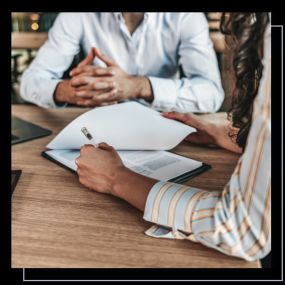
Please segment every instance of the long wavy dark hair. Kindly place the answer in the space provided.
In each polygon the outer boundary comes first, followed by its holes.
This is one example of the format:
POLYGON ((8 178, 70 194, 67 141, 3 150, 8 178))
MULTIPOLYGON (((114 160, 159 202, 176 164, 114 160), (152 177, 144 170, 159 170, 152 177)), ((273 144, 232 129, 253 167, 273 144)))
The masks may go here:
POLYGON ((244 150, 252 120, 253 102, 258 90, 263 68, 261 51, 263 46, 263 38, 266 27, 269 22, 269 17, 268 13, 223 13, 221 20, 221 31, 225 34, 231 35, 231 47, 233 50, 233 68, 235 75, 235 87, 232 96, 231 108, 228 111, 228 117, 232 122, 233 126, 239 129, 238 133, 234 135, 228 134, 231 136, 235 136, 237 144, 244 150))

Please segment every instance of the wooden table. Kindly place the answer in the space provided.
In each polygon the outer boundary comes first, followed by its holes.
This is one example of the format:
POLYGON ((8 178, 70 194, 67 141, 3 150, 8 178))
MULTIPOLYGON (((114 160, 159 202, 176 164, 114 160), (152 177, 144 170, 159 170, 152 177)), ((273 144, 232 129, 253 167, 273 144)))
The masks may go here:
MULTIPOLYGON (((246 262, 241 259, 228 256, 198 243, 182 240, 155 239, 143 233, 152 225, 142 219, 142 213, 118 198, 94 192, 83 187, 78 181, 77 175, 41 157, 41 153, 49 141, 68 123, 87 109, 76 108, 56 109, 43 109, 35 106, 13 105, 11 114, 53 130, 53 135, 12 146, 12 169, 22 169, 22 174, 12 198, 12 268, 48 267, 61 268, 144 267, 200 267, 204 268, 209 267, 223 268, 236 267, 260 267, 259 262, 246 262)), ((204 148, 183 143, 174 150, 178 153, 211 164, 213 169, 190 180, 187 184, 210 190, 221 190, 229 178, 239 156, 224 150, 204 148)))

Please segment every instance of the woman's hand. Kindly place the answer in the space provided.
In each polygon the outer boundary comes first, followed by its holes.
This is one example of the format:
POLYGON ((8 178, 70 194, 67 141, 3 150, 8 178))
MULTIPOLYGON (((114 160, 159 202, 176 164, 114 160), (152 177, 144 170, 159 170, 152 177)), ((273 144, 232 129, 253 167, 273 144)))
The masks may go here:
POLYGON ((79 177, 79 181, 85 186, 98 192, 103 193, 113 194, 115 190, 117 184, 118 178, 123 172, 127 170, 118 154, 114 149, 114 148, 105 143, 100 143, 97 149, 92 145, 85 145, 81 148, 80 152, 80 156, 75 160, 77 167, 77 172, 79 177))
POLYGON ((150 190, 157 181, 153 179, 133 172, 125 167, 121 159, 114 148, 105 143, 100 143, 97 149, 92 145, 86 145, 81 148, 80 155, 76 160, 78 174, 80 183, 88 188, 101 193, 111 194, 120 198, 128 202, 135 207, 142 211, 144 210, 147 197, 150 190))
POLYGON ((202 144, 214 144, 221 147, 239 154, 242 153, 242 149, 236 144, 235 137, 238 132, 237 128, 232 127, 231 122, 227 118, 226 113, 220 113, 201 115, 196 115, 192 113, 185 113, 169 112, 167 113, 163 113, 164 117, 177 120, 192 127, 196 128, 197 132, 191 133, 185 140, 193 143, 202 144))

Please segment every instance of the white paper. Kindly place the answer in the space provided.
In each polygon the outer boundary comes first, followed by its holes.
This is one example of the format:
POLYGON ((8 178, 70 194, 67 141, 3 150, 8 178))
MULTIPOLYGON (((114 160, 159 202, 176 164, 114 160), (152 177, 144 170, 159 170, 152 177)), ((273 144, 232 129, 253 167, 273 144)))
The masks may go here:
MULTIPOLYGON (((203 164, 201 162, 197 161, 181 156, 165 151, 118 151, 118 153, 126 167, 139 174, 159 180, 167 181, 197 168, 203 164)), ((50 150, 45 152, 56 160, 60 162, 66 166, 76 171, 77 167, 75 163, 75 159, 79 156, 80 152, 79 150, 50 150)))
POLYGON ((167 181, 174 178, 193 170, 203 165, 202 163, 176 154, 165 151, 117 151, 122 160, 125 166, 137 173, 141 174, 145 176, 159 180, 167 181))
POLYGON ((177 121, 165 118, 158 112, 137 102, 128 102, 119 104, 95 108, 83 114, 74 120, 61 131, 46 147, 50 149, 79 149, 85 144, 91 143, 81 132, 81 127, 86 127, 93 136, 95 143, 105 142, 112 146, 118 150, 168 150, 173 148, 185 138, 189 134, 196 130, 195 129, 177 121))

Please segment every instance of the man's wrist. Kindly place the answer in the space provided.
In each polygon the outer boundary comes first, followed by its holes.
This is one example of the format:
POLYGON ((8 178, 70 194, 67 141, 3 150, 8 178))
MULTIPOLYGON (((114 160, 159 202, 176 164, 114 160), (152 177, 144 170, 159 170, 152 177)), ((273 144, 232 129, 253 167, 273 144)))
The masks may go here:
POLYGON ((53 96, 54 101, 56 104, 60 104, 64 103, 64 102, 61 95, 61 90, 63 82, 64 81, 62 81, 58 83, 55 89, 53 96))
POLYGON ((147 77, 135 76, 132 77, 132 78, 136 92, 136 98, 144 99, 145 101, 152 102, 154 99, 153 93, 150 81, 149 80, 147 77))
POLYGON ((68 81, 70 80, 64 80, 59 82, 55 89, 53 97, 54 98, 54 102, 58 105, 64 105, 67 101, 65 97, 66 90, 68 87, 68 81))

